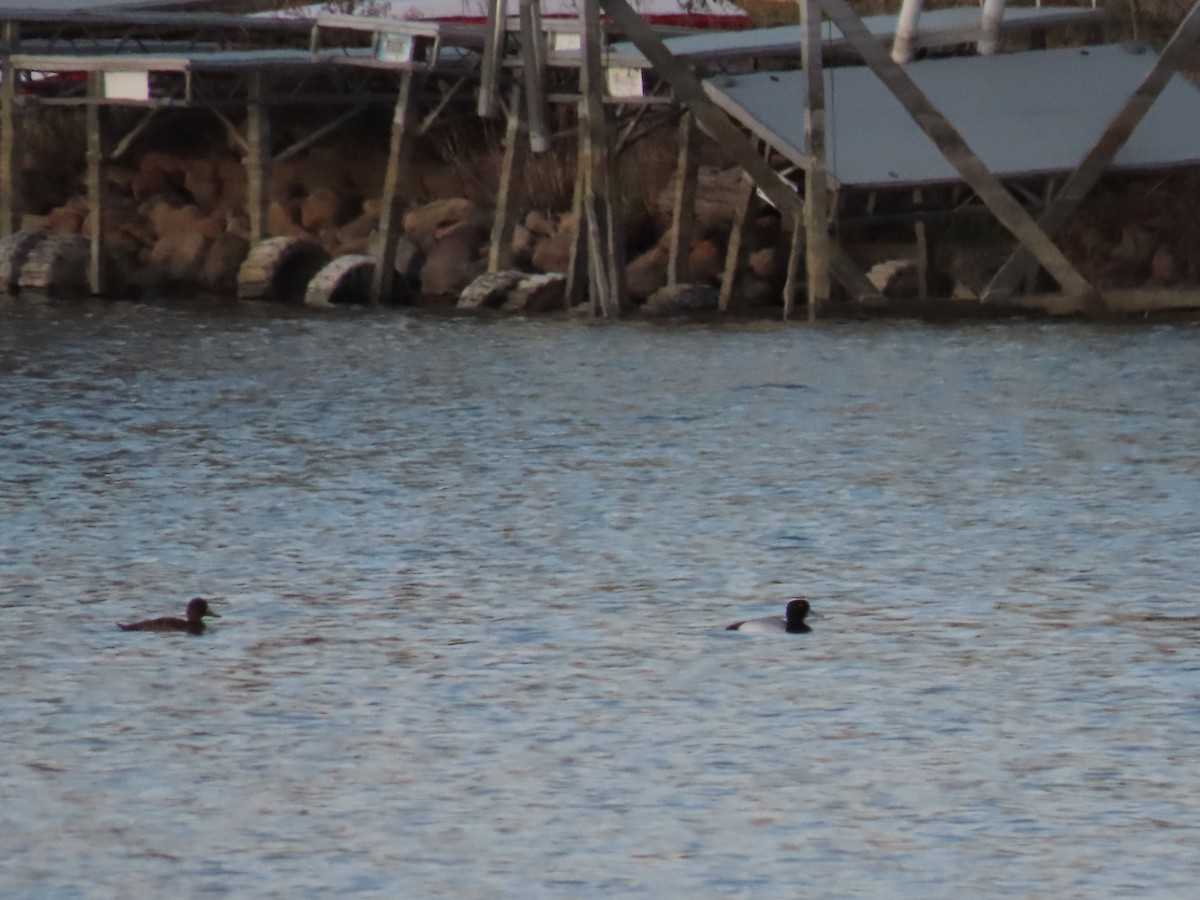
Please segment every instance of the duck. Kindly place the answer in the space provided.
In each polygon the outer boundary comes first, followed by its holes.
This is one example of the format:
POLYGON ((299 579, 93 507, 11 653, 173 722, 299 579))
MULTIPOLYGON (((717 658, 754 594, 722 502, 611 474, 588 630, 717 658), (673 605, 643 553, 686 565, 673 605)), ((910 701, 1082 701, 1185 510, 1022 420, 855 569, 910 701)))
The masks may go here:
POLYGON ((187 603, 185 618, 169 617, 155 618, 127 624, 119 623, 118 627, 124 631, 185 632, 191 635, 201 635, 205 630, 204 617, 221 618, 210 607, 206 598, 194 597, 187 603))
POLYGON ((727 626, 726 630, 748 633, 771 633, 775 632, 798 633, 808 633, 812 630, 804 621, 810 610, 809 600, 802 598, 793 598, 788 602, 784 617, 774 616, 736 622, 727 626))

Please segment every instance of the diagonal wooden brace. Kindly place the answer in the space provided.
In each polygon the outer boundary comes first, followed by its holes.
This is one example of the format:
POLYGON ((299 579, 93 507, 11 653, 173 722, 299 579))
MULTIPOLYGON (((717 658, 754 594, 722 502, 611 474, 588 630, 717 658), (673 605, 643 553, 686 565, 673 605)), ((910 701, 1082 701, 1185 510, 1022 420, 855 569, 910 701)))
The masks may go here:
MULTIPOLYGON (((1176 71, 1195 50, 1200 36, 1200 2, 1192 8, 1164 49, 1155 64, 1109 123, 1100 137, 1085 156, 1038 220, 1038 224, 1047 235, 1054 235, 1076 210, 1149 111, 1176 71)), ((1011 296, 1020 280, 1028 273, 1034 261, 1024 247, 1018 247, 984 289, 983 300, 1007 299, 1011 296)))
MULTIPOLYGON (((713 139, 727 155, 745 171, 784 216, 795 219, 803 214, 804 202, 758 152, 736 124, 710 99, 689 67, 671 54, 662 41, 625 0, 598 0, 613 21, 654 67, 656 73, 669 84, 676 98, 692 112, 699 127, 713 139)), ((881 295, 843 249, 830 242, 830 268, 839 281, 857 301, 876 298, 881 295)))
POLYGON ((872 34, 844 0, 820 0, 823 10, 858 52, 866 64, 897 99, 922 131, 934 142, 950 164, 958 171, 1000 223, 1018 239, 1061 285, 1065 293, 1086 298, 1092 302, 1100 301, 1096 290, 1070 263, 1047 235, 969 146, 961 135, 933 105, 904 69, 893 60, 877 37, 872 34))

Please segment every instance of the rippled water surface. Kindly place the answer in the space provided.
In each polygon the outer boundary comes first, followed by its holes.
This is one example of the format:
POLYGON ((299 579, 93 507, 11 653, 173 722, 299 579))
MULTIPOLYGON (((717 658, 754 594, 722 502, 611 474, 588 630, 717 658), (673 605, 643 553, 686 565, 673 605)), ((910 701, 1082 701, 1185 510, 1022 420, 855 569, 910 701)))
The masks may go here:
POLYGON ((1200 880, 1200 402, 1200 332, 1192 325, 989 324, 655 325, 414 317, 392 312, 313 317, 277 309, 169 309, 131 304, 39 305, 0 306, 0 754, 0 893, 7 897, 378 896, 1188 896, 1200 880), (180 612, 189 596, 209 596, 222 616, 203 637, 118 632, 115 622, 180 612), (776 613, 798 592, 813 598, 812 634, 745 636, 722 629, 731 620, 776 613))

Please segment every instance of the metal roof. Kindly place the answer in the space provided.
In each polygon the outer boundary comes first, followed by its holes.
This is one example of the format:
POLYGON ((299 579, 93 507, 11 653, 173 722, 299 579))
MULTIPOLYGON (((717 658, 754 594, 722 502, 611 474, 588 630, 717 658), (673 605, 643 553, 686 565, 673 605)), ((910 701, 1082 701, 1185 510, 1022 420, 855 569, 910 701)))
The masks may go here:
POLYGON ((31 0, 0 0, 0 21, 20 19, 27 14, 41 18, 53 15, 66 15, 76 13, 91 13, 124 10, 143 10, 173 8, 180 8, 184 6, 203 7, 203 2, 194 2, 187 4, 182 0, 31 0))
MULTIPOLYGON (((1101 46, 922 61, 904 69, 997 177, 1071 172, 1154 64, 1156 55, 1148 49, 1118 45, 1101 46)), ((852 187, 906 186, 961 181, 960 176, 879 79, 864 66, 825 69, 827 166, 831 180, 852 187)), ((805 87, 803 71, 713 77, 704 84, 710 96, 737 120, 800 166, 807 164, 803 150, 805 87)), ((1176 74, 1116 158, 1113 168, 1144 169, 1200 163, 1200 90, 1176 74)))
MULTIPOLYGON (((342 54, 323 53, 315 58, 308 50, 283 48, 265 48, 261 49, 138 54, 134 53, 86 55, 54 53, 50 54, 14 54, 11 61, 18 70, 49 72, 86 71, 131 72, 204 71, 267 69, 306 69, 337 61, 342 54)), ((370 52, 364 49, 356 53, 364 55, 370 52)))
MULTIPOLYGON (((771 56, 790 56, 799 58, 802 33, 799 24, 731 31, 708 31, 664 39, 664 44, 676 57, 692 62, 710 62, 771 56)), ((981 11, 976 5, 925 11, 920 16, 914 48, 973 42, 979 40, 981 28, 981 11)), ((1103 9, 1074 7, 1012 7, 1005 8, 1001 28, 1007 31, 1104 21, 1107 14, 1103 9)), ((609 64, 642 67, 649 64, 631 42, 619 42, 612 45, 609 64)), ((882 39, 892 40, 898 20, 896 15, 863 16, 862 21, 869 31, 882 39)), ((823 43, 828 47, 846 44, 841 32, 831 21, 822 22, 823 43)))

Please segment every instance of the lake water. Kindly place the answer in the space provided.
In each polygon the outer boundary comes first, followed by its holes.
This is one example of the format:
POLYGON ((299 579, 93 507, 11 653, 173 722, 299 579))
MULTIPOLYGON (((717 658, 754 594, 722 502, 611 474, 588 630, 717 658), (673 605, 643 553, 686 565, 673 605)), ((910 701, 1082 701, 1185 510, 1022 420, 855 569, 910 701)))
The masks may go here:
POLYGON ((389 897, 742 896, 1188 896, 1200 880, 1200 331, 1193 322, 1115 326, 1063 323, 595 324, 578 320, 458 319, 380 311, 316 315, 273 307, 203 308, 6 301, 0 308, 0 892, 7 898, 380 895, 389 897), (202 637, 118 632, 116 622, 181 612, 189 596, 208 596, 221 616, 202 637), (747 636, 723 630, 729 621, 774 613, 797 593, 813 600, 812 634, 747 636))

